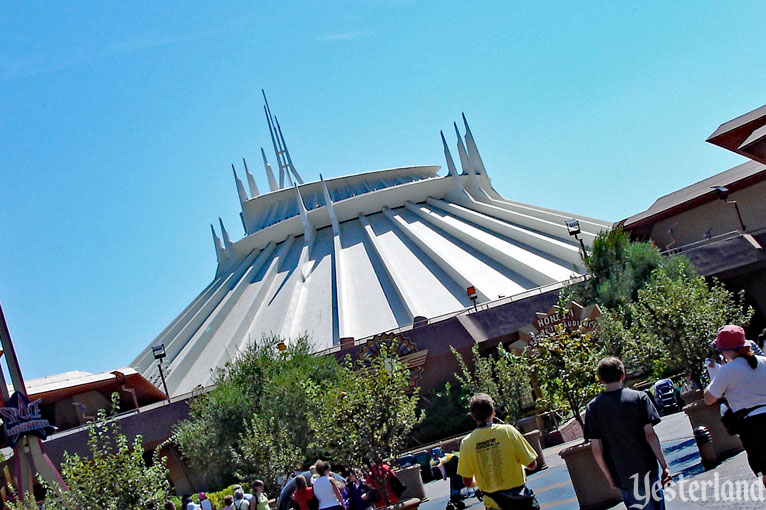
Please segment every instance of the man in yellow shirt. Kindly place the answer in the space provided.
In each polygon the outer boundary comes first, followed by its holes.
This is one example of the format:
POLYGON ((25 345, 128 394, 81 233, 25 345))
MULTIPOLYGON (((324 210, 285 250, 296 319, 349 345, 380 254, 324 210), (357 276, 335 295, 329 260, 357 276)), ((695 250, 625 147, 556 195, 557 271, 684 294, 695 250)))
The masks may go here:
POLYGON ((540 509, 532 491, 525 486, 526 478, 524 467, 532 471, 536 466, 537 454, 517 429, 510 425, 492 423, 495 413, 493 400, 486 394, 478 393, 470 400, 470 413, 477 424, 477 428, 461 441, 458 469, 458 474, 463 477, 466 487, 473 487, 473 477, 485 496, 484 503, 487 508, 505 510, 540 509))

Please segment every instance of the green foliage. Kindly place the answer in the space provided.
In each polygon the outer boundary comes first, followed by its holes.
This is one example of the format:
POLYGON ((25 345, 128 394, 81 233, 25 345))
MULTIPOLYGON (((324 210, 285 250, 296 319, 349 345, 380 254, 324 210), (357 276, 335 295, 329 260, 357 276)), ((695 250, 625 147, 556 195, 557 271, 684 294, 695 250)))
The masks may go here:
POLYGON ((425 418, 423 412, 417 413, 418 388, 410 388, 411 371, 396 355, 396 342, 390 345, 381 345, 380 353, 354 365, 347 359, 335 384, 324 381, 313 381, 307 384, 309 400, 313 405, 313 411, 307 415, 310 428, 311 445, 317 450, 323 450, 334 460, 348 466, 362 466, 366 456, 394 457, 407 441, 410 431, 425 418))
POLYGON ((617 309, 628 304, 637 298, 638 290, 646 284, 653 270, 663 265, 663 258, 654 244, 643 242, 630 242, 629 237, 620 227, 612 230, 599 233, 594 241, 592 252, 583 260, 590 278, 582 284, 572 289, 573 294, 567 298, 585 304, 598 304, 611 309, 617 309))
POLYGON ((604 347, 594 340, 591 332, 568 331, 558 324, 555 333, 537 337, 534 345, 525 350, 526 357, 537 375, 542 396, 538 402, 551 409, 567 407, 571 410, 576 420, 583 426, 581 413, 589 400, 599 393, 600 389, 595 373, 598 362, 604 355, 604 347))
MULTIPOLYGON (((308 423, 305 385, 322 382, 331 384, 338 378, 339 365, 331 356, 314 356, 307 336, 283 342, 288 346, 282 352, 277 347, 284 340, 276 335, 249 344, 237 357, 216 373, 215 389, 192 400, 189 419, 176 426, 174 441, 193 466, 218 483, 234 483, 236 471, 252 476, 263 466, 252 466, 247 471, 242 464, 244 458, 252 458, 257 440, 265 438, 266 431, 282 430, 283 434, 269 440, 262 447, 283 449, 292 456, 297 450, 296 462, 299 463, 313 456, 309 449, 310 431, 308 423), (245 446, 238 448, 240 441, 245 446)), ((276 481, 271 475, 264 478, 264 482, 273 486, 276 481)), ((265 468, 271 473, 272 466, 265 468)))
POLYGON ((461 355, 451 346, 451 350, 458 360, 460 371, 454 375, 464 388, 472 394, 479 393, 486 393, 494 400, 498 416, 508 422, 514 422, 520 418, 522 399, 530 393, 531 389, 529 363, 520 356, 506 350, 499 344, 495 355, 480 356, 478 345, 472 347, 473 365, 472 370, 461 355))
POLYGON ((683 369, 687 377, 701 386, 704 359, 712 353, 711 344, 719 327, 731 323, 747 326, 754 311, 745 305, 743 291, 736 296, 715 279, 710 286, 702 276, 690 274, 688 261, 679 257, 671 268, 658 268, 652 275, 650 282, 639 293, 637 301, 632 305, 632 321, 630 332, 636 345, 648 346, 646 364, 654 363, 658 366, 676 366, 683 369))
POLYGON ((425 444, 435 442, 444 438, 457 435, 473 428, 475 424, 468 413, 468 403, 471 396, 462 384, 453 385, 446 382, 440 386, 431 390, 426 396, 422 397, 420 406, 426 413, 425 419, 412 430, 411 436, 419 442, 425 444))
POLYGON ((251 480, 260 479, 264 481, 266 493, 274 494, 280 489, 276 483, 279 476, 286 476, 302 463, 304 454, 299 448, 289 430, 273 416, 265 418, 255 414, 245 425, 245 430, 240 436, 238 444, 233 447, 231 460, 235 469, 235 473, 238 478, 251 480))
MULTIPOLYGON (((141 436, 137 436, 131 446, 124 434, 120 433, 116 420, 108 418, 105 410, 100 410, 96 420, 88 425, 88 457, 66 454, 61 473, 70 490, 66 492, 43 483, 47 495, 44 509, 71 510, 85 508, 112 510, 135 509, 162 509, 169 491, 164 460, 156 454, 150 467, 144 462, 141 436)), ((34 508, 32 497, 9 507, 13 510, 24 510, 34 508)), ((113 409, 119 409, 119 398, 115 392, 112 397, 113 409)))

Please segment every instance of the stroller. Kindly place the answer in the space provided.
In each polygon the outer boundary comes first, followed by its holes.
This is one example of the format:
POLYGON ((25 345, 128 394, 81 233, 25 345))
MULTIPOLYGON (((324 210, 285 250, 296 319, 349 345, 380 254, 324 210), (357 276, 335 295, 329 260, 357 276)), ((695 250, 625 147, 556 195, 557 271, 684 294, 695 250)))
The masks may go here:
POLYGON ((445 510, 464 510, 466 507, 465 500, 475 496, 480 501, 484 500, 481 493, 478 489, 470 489, 466 490, 462 477, 457 473, 457 469, 459 460, 459 456, 456 454, 448 454, 441 458, 438 466, 434 467, 432 471, 435 479, 449 479, 450 489, 450 498, 445 510))
POLYGON ((654 384, 654 397, 657 408, 661 416, 665 416, 680 411, 680 407, 675 395, 675 387, 670 379, 661 379, 654 384))

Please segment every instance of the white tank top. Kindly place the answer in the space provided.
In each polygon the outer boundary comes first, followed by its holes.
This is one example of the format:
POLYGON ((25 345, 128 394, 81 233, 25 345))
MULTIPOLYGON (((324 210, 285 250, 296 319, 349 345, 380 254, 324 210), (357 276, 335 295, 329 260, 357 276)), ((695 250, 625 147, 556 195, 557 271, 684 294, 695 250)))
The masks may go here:
POLYGON ((314 494, 319 502, 319 509, 321 510, 335 506, 340 505, 341 503, 336 496, 328 476, 322 476, 313 481, 313 486, 314 494))

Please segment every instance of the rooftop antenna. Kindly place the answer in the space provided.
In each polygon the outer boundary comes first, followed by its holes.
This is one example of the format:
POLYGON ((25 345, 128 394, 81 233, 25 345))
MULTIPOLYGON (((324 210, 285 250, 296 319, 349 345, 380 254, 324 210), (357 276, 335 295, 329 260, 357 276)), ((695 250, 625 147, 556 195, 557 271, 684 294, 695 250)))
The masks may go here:
POLYGON ((272 115, 264 90, 262 88, 262 94, 265 102, 264 109, 277 161, 279 168, 279 189, 285 188, 285 176, 287 176, 287 180, 292 186, 292 180, 291 175, 299 184, 303 184, 303 180, 293 165, 281 128, 276 117, 272 115))
POLYGON ((288 149, 279 123, 277 118, 275 116, 275 120, 278 132, 285 155, 287 159, 288 170, 291 172, 299 184, 304 184, 303 180, 293 165, 291 157, 288 149))

